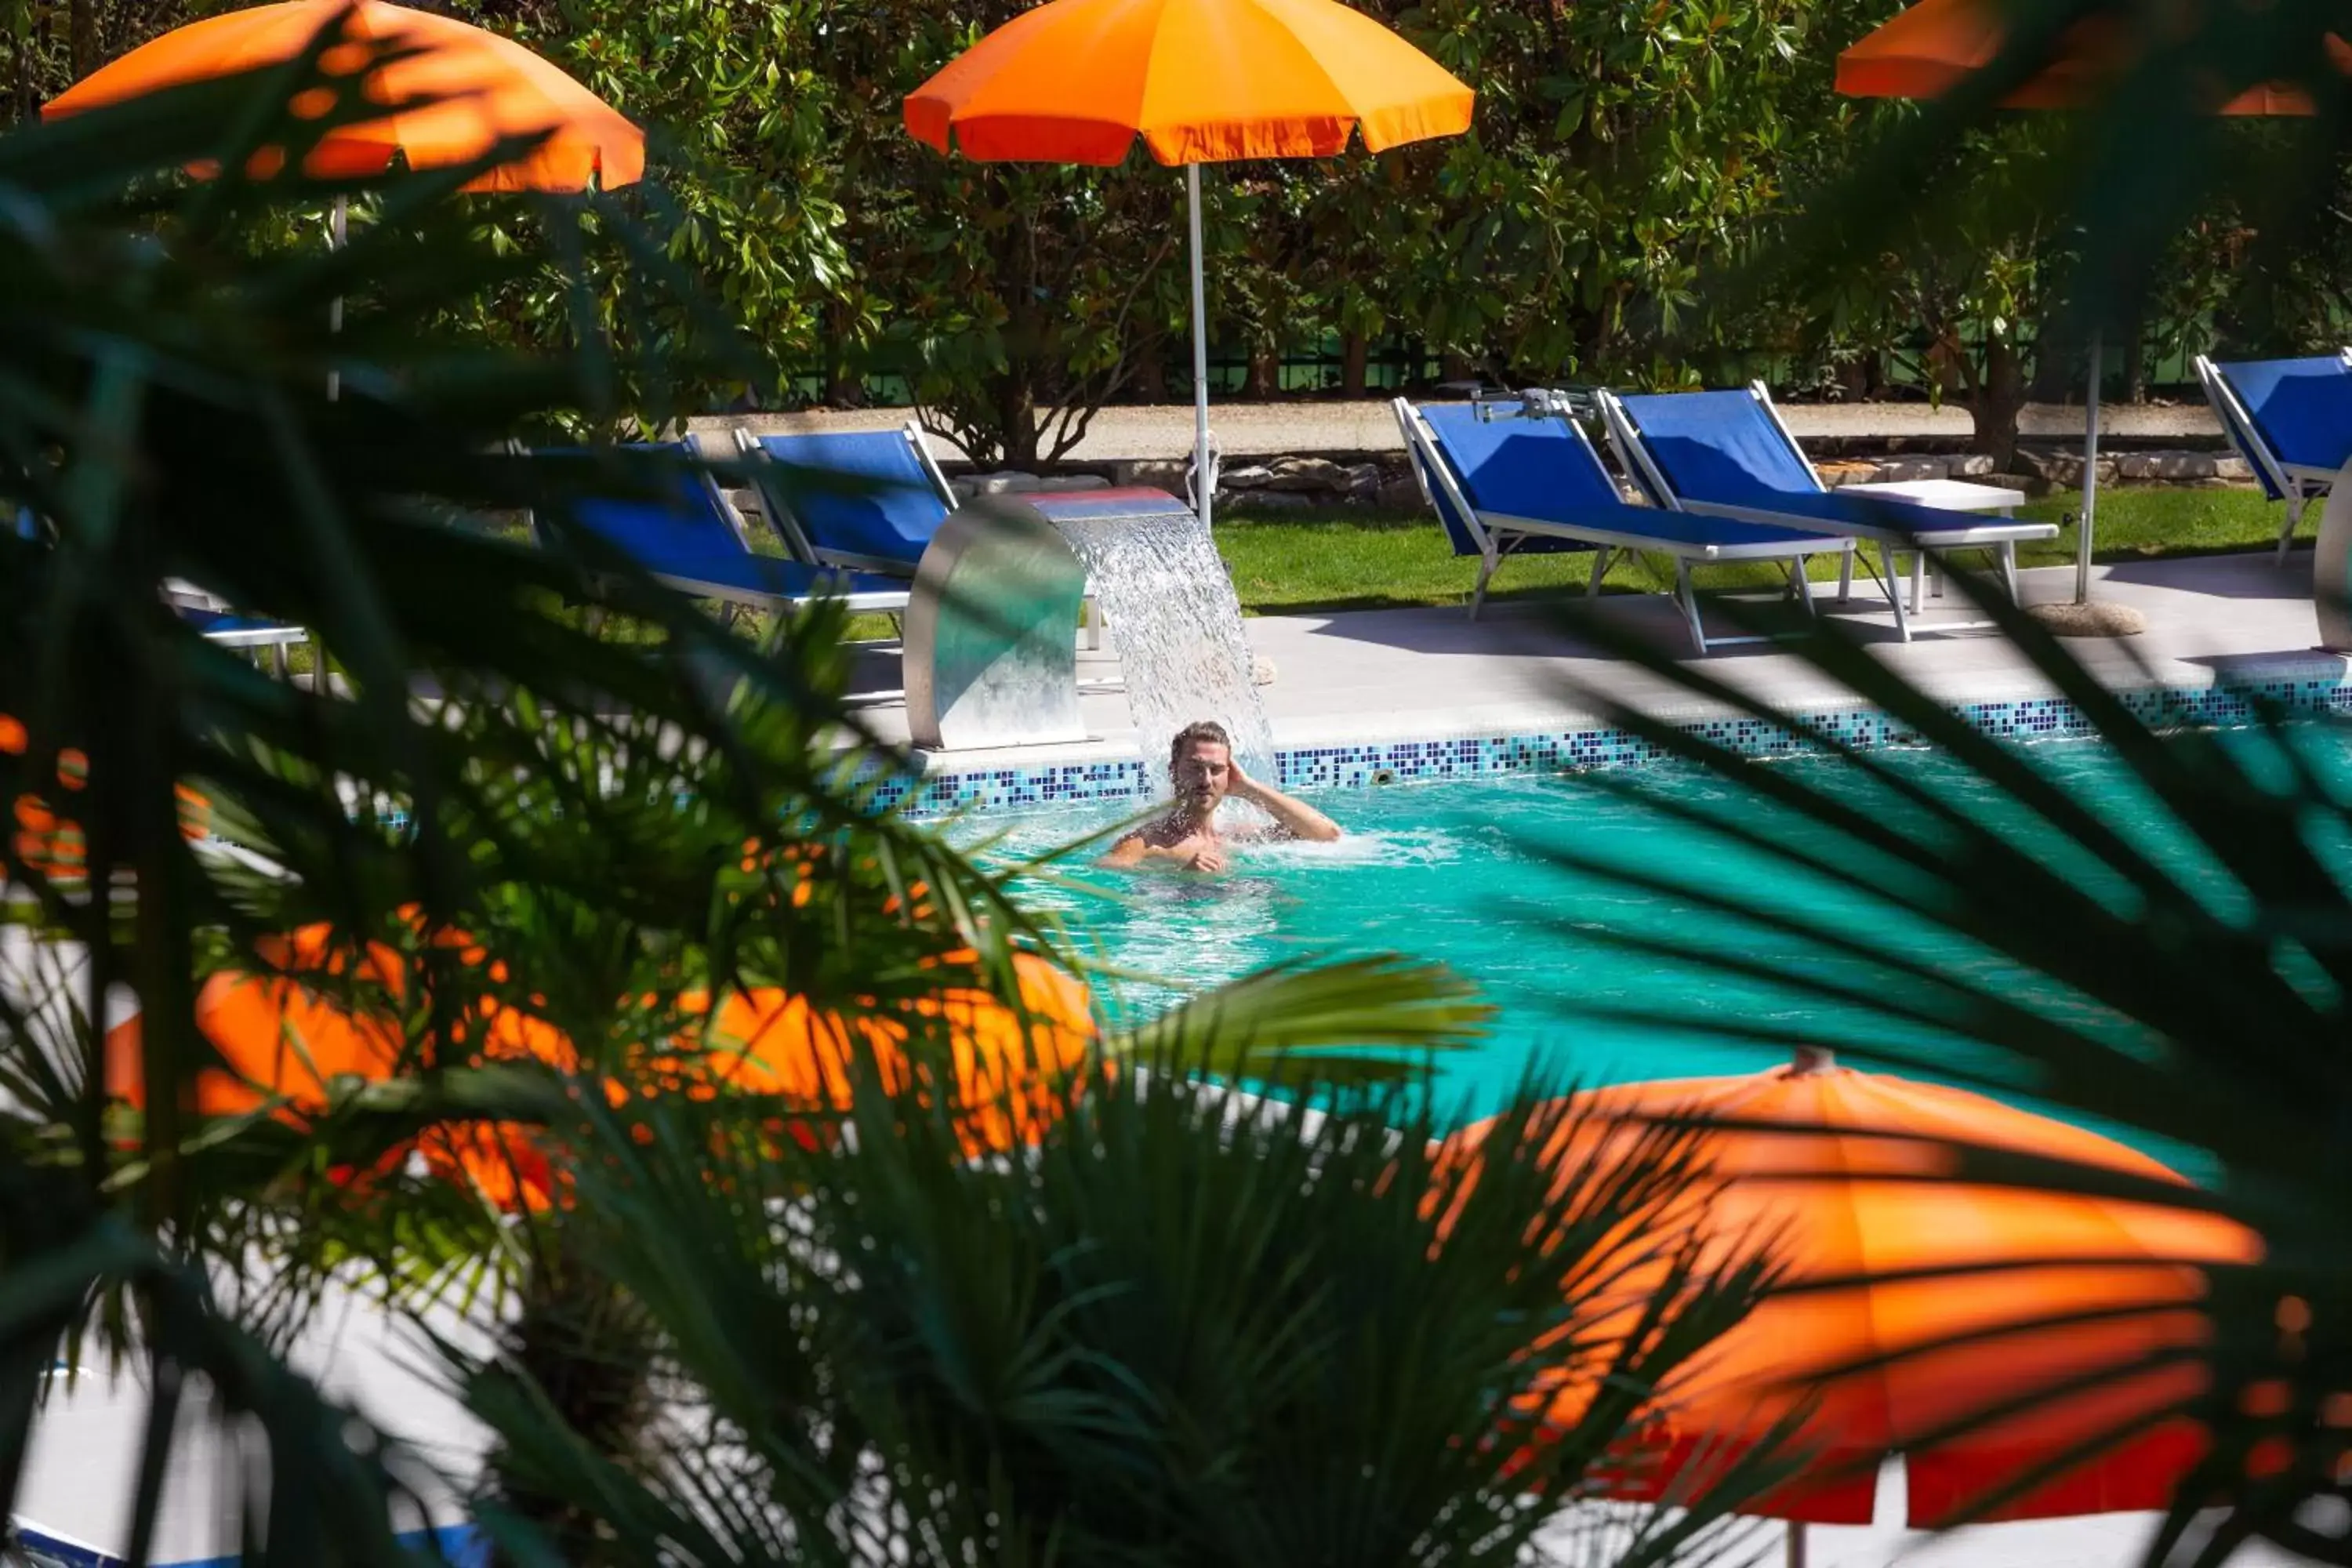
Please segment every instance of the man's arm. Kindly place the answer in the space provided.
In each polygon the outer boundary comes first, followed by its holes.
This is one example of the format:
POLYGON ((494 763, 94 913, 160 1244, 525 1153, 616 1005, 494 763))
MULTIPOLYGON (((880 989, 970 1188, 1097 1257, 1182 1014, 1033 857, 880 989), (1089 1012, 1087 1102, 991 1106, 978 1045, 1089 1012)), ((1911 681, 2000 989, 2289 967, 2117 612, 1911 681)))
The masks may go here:
POLYGON ((1341 828, 1317 809, 1244 773, 1237 763, 1233 767, 1233 784, 1229 792, 1255 805, 1271 816, 1284 833, 1295 838, 1325 842, 1339 840, 1342 836, 1341 828))
POLYGON ((1152 843, 1144 830, 1138 830, 1120 838, 1097 864, 1109 868, 1129 868, 1150 863, 1163 863, 1187 869, 1220 871, 1227 868, 1223 851, 1214 842, 1188 837, 1170 846, 1152 843))

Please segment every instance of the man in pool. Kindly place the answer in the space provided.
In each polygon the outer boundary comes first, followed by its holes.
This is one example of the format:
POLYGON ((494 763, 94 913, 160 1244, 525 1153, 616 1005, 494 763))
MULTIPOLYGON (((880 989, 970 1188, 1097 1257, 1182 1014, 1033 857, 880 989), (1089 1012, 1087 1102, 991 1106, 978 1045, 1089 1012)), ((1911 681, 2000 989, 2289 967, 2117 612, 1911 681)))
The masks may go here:
POLYGON ((1120 838, 1102 862, 1111 868, 1161 864, 1181 869, 1215 872, 1226 868, 1226 846, 1239 839, 1274 837, 1329 841, 1341 837, 1341 830, 1317 809, 1249 777, 1233 758, 1229 733, 1215 721, 1191 723, 1174 737, 1171 750, 1171 774, 1177 799, 1165 816, 1120 838), (1273 819, 1274 830, 1221 834, 1216 820, 1217 807, 1228 796, 1253 803, 1273 819))

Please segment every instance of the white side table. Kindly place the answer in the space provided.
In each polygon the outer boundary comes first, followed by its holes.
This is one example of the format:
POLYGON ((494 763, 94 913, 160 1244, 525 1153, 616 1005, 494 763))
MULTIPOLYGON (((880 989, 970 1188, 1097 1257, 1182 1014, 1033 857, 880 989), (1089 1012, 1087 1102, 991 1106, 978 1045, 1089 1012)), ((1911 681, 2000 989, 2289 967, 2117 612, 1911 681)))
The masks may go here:
POLYGON ((2009 488, 1947 479, 1852 484, 1839 488, 1843 492, 1868 495, 1949 510, 1979 512, 1992 512, 2006 516, 2028 499, 2022 491, 2009 488))
MULTIPOLYGON (((2029 498, 2022 491, 2005 487, 1979 484, 1965 480, 1945 479, 1861 483, 1839 487, 1839 493, 1859 494, 1960 511, 1995 513, 2007 518, 2029 498)), ((1912 570, 1912 608, 1915 614, 1923 609, 1927 576, 1934 571, 1927 551, 1914 553, 1912 570)), ((1944 589, 1939 579, 1932 586, 1934 595, 1941 598, 1944 589)))

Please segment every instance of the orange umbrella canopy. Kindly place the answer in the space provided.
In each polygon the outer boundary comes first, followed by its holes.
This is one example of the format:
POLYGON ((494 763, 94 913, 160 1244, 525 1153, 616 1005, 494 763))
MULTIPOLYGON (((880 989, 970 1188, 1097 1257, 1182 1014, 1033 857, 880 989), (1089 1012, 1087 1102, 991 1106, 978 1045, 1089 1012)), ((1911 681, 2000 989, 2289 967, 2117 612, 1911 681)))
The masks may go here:
MULTIPOLYGON (((1008 1151, 1035 1142, 1082 1083, 1079 1071, 1097 1036, 1086 984, 1033 953, 1013 957, 1022 1008, 1017 1013, 982 990, 953 986, 919 1005, 919 1013, 943 1021, 950 1048, 950 1096, 961 1143, 970 1155, 1008 1151)), ((837 1015, 815 1009, 803 997, 771 986, 726 994, 698 1053, 658 1064, 668 1072, 837 1111, 851 1106, 856 1058, 866 1053, 887 1087, 897 1092, 930 1076, 906 1050, 907 1029, 893 1019, 865 1017, 853 1026, 837 1015)), ((708 1012, 708 998, 689 994, 688 1010, 708 1012)))
MULTIPOLYGON (((1835 89, 1848 96, 1930 99, 1943 95, 1997 58, 2006 37, 2011 6, 2000 0, 1920 0, 1838 56, 1835 89)), ((2050 65, 2002 100, 2004 108, 2074 108, 2094 102, 2139 50, 2133 32, 2114 16, 2097 16, 2077 24, 2064 35, 2050 65)), ((2213 106, 2213 111, 2227 115, 2309 115, 2314 110, 2306 95, 2292 88, 2267 84, 2213 106)), ((2331 39, 2331 52, 2344 64, 2341 44, 2331 39)))
MULTIPOLYGON (((2162 1410, 2203 1386, 2193 1365, 2127 1373, 2098 1388, 2052 1395, 2067 1380, 2203 1341, 2200 1263, 2252 1260, 2259 1244, 2234 1223, 2151 1205, 1948 1181, 1954 1161, 1922 1138, 2017 1151, 2175 1183, 2181 1179, 2145 1155, 2101 1136, 1962 1090, 1878 1074, 1796 1068, 1754 1075, 1622 1086, 1577 1096, 1590 1114, 1565 1120, 1547 1157, 1581 1158, 1632 1147, 1642 1127, 1658 1117, 1695 1116, 1825 1131, 1722 1130, 1706 1134, 1706 1159, 1723 1191, 1708 1206, 1709 1247, 1729 1252, 1766 1243, 1786 1270, 1784 1286, 1662 1393, 1618 1489, 1622 1497, 1665 1498, 1815 1401, 1791 1439, 1806 1472, 1744 1510, 1808 1522, 1870 1523, 1880 1459, 1905 1455, 1911 1526, 1938 1527, 2085 1440, 2162 1410), (2038 1390, 2045 1398, 1958 1437, 1922 1443, 1947 1425, 2038 1390), (1858 1276, 1974 1268, 1979 1273, 1859 1283, 1858 1276), (1886 1364, 1840 1375, 1840 1369, 1868 1357, 1910 1352, 1886 1364), (2068 1312, 2101 1314, 2096 1321, 2031 1326, 2068 1312)), ((2170 1419, 1998 1507, 1988 1517, 2012 1519, 2161 1507, 2202 1447, 2201 1429, 2183 1419, 2170 1419)), ((1553 1409, 1569 1416, 1590 1394, 1566 1375, 1553 1409)), ((1465 1155, 1486 1132, 1483 1123, 1459 1136, 1465 1155)))
MULTIPOLYGON (((382 942, 352 945, 321 923, 260 944, 267 970, 219 972, 206 981, 196 1000, 196 1022, 226 1067, 197 1074, 194 1108, 202 1115, 246 1115, 277 1100, 287 1116, 326 1110, 337 1080, 382 1081, 420 1062, 394 1008, 406 997, 408 963, 382 942), (381 1005, 354 1005, 335 983, 348 977, 383 997, 381 1005)), ((982 991, 950 986, 921 1007, 943 1020, 950 1041, 959 1132, 972 1155, 1017 1148, 1038 1138, 1080 1084, 1077 1071, 1097 1035, 1085 984, 1031 953, 1014 958, 1022 1008, 1018 1014, 982 991)), ((706 1040, 680 1039, 677 1053, 649 1060, 646 1089, 709 1090, 720 1087, 787 1098, 815 1109, 846 1110, 852 1091, 850 1028, 840 1018, 778 989, 727 994, 706 1040)), ((561 1189, 561 1179, 526 1129, 501 1122, 436 1128, 418 1145, 435 1170, 464 1179, 501 1206, 544 1207, 561 1189)), ((433 1054, 443 1063, 539 1060, 567 1073, 580 1065, 572 1041, 545 1021, 481 995, 433 1054)), ((136 1108, 144 1105, 140 1022, 135 1016, 110 1031, 104 1047, 109 1092, 136 1108)), ((887 1020, 861 1020, 861 1038, 890 1088, 904 1088, 909 1070, 905 1028, 887 1020)), ((506 972, 462 932, 444 931, 433 940, 497 984, 506 972)), ((708 1012, 709 998, 688 995, 687 1010, 708 1012)))
POLYGON ((578 191, 594 180, 608 187, 637 181, 644 173, 643 133, 564 71, 515 42, 454 19, 378 0, 287 0, 200 20, 156 38, 86 78, 43 108, 45 118, 75 113, 172 87, 274 65, 296 58, 340 17, 349 41, 330 47, 320 63, 330 75, 368 71, 362 89, 368 101, 391 105, 425 97, 441 100, 334 130, 323 139, 305 166, 316 177, 358 177, 383 173, 397 153, 413 168, 444 167, 475 162, 503 139, 548 133, 530 152, 469 182, 467 189, 488 191, 578 191), (367 69, 375 47, 413 52, 367 69))
POLYGON ((1139 134, 1158 162, 1170 165, 1265 157, 1319 157, 1339 153, 1357 131, 1371 151, 1467 130, 1475 94, 1439 65, 1381 25, 1336 0, 1051 0, 995 30, 908 96, 903 109, 907 129, 944 153, 953 144, 972 158, 1116 164, 1139 134))

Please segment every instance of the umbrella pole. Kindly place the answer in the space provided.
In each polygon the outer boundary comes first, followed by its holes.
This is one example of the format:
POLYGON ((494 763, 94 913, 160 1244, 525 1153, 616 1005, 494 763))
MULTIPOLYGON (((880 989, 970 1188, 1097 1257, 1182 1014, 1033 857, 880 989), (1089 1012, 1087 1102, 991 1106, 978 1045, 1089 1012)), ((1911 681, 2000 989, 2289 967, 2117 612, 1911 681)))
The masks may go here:
POLYGON ((1200 165, 1195 163, 1186 164, 1190 249, 1195 434, 1193 483, 1195 510, 1204 530, 1210 527, 1213 482, 1210 461, 1203 244, 1200 165))
MULTIPOLYGON (((329 242, 331 249, 341 249, 347 241, 347 197, 340 194, 334 200, 330 219, 329 242)), ((339 334, 342 324, 343 300, 340 293, 331 301, 330 310, 330 335, 339 334)), ((331 402, 340 400, 340 373, 331 369, 328 375, 327 398, 331 402)))
POLYGON ((2088 604, 2097 481, 2096 474, 2099 432, 2102 334, 2095 333, 2089 349, 2086 404, 2086 430, 2083 460, 2082 503, 2079 520, 2077 571, 2074 603, 2088 604))
POLYGON ((1792 1521, 1788 1525, 1785 1541, 1786 1568, 1806 1568, 1806 1525, 1800 1521, 1792 1521))

